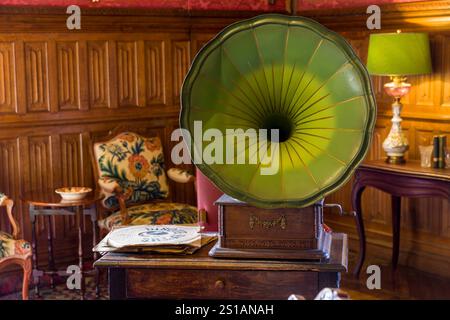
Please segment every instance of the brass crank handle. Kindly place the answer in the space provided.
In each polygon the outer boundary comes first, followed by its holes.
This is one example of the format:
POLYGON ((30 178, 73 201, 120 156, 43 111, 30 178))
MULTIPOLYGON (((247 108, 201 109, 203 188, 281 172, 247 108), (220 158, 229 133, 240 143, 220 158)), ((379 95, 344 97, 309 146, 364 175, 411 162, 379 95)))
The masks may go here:
POLYGON ((355 217, 356 216, 356 212, 355 211, 345 212, 340 204, 337 204, 331 203, 329 204, 324 204, 323 208, 337 208, 340 216, 351 216, 355 217))

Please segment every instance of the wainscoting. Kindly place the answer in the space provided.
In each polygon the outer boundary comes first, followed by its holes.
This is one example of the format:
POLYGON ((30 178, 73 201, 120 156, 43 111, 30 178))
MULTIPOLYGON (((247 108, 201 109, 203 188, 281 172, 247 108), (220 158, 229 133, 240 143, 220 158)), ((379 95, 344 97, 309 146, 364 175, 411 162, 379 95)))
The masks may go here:
MULTIPOLYGON (((15 213, 25 238, 32 239, 27 208, 21 200, 21 195, 32 189, 54 188, 65 185, 94 185, 89 155, 89 138, 104 135, 119 124, 131 124, 139 132, 160 136, 164 144, 167 167, 170 167, 171 133, 178 125, 179 98, 182 81, 192 59, 201 46, 222 28, 230 23, 258 13, 192 13, 188 16, 172 11, 158 12, 127 9, 89 9, 83 13, 81 31, 68 31, 65 26, 66 16, 63 9, 33 9, 1 7, 0 13, 0 189, 16 201, 15 213)), ((432 135, 438 133, 450 134, 450 1, 428 1, 421 3, 386 5, 382 7, 382 31, 397 30, 425 30, 431 34, 435 70, 433 74, 411 79, 414 85, 412 93, 404 100, 404 126, 407 130, 411 146, 408 157, 418 159, 418 145, 428 143, 432 135)), ((404 201, 402 215, 404 231, 401 242, 401 262, 422 269, 450 276, 450 206, 447 200, 426 200, 404 201)), ((366 55, 369 31, 365 27, 365 8, 343 10, 300 12, 344 34, 364 61, 366 55)), ((390 245, 390 204, 388 196, 370 189, 364 197, 365 220, 368 232, 369 254, 376 253, 387 258, 389 250, 372 250, 371 246, 387 249, 390 245)), ((383 79, 375 78, 374 82, 379 108, 377 125, 369 158, 377 159, 385 156, 380 145, 389 130, 390 100, 382 92, 383 79)), ((63 262, 75 254, 76 246, 73 218, 55 219, 53 231, 56 258, 63 262)), ((352 240, 357 240, 354 220, 329 213, 326 218, 333 228, 349 233, 352 240)), ((194 187, 171 185, 174 200, 195 203, 194 187)), ((346 210, 350 210, 350 183, 326 200, 342 203, 346 210)), ((41 261, 45 261, 46 235, 43 219, 39 224, 39 236, 42 242, 41 261)), ((0 230, 6 230, 6 218, 4 214, 0 218, 0 230)))

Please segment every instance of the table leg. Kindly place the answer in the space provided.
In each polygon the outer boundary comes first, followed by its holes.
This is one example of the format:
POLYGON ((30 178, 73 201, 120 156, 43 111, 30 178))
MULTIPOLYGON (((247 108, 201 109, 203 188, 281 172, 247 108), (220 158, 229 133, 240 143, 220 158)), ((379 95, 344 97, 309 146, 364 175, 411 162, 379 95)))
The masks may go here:
POLYGON ((108 268, 108 272, 109 294, 109 299, 112 300, 122 300, 126 299, 126 280, 125 269, 117 268, 108 268))
POLYGON ((79 267, 80 271, 81 293, 81 300, 84 300, 85 286, 84 272, 83 259, 83 230, 82 226, 83 212, 83 207, 79 205, 76 209, 76 218, 78 233, 78 249, 79 267))
POLYGON ((360 186, 354 186, 352 192, 352 203, 353 209, 356 213, 356 219, 357 229, 359 237, 359 256, 354 272, 355 277, 358 277, 364 262, 366 251, 366 242, 364 226, 362 211, 361 199, 363 191, 366 190, 364 186, 358 187, 360 186))
POLYGON ((392 263, 393 270, 396 270, 398 262, 399 255, 400 235, 400 229, 401 207, 401 197, 391 195, 392 220, 393 240, 392 263))
POLYGON ((318 274, 319 280, 318 282, 319 288, 318 292, 325 288, 339 288, 340 286, 341 276, 340 272, 319 272, 318 274))
MULTIPOLYGON (((98 237, 97 232, 97 212, 98 208, 97 204, 95 204, 95 208, 91 209, 91 221, 92 225, 93 241, 93 246, 94 248, 97 244, 98 239, 96 238, 98 237)), ((95 267, 95 289, 97 299, 100 295, 99 278, 99 269, 95 267)), ((93 252, 94 263, 98 258, 98 254, 97 252, 93 252)))
MULTIPOLYGON (((48 262, 49 270, 51 271, 55 271, 54 255, 53 246, 53 235, 52 224, 52 220, 51 216, 47 216, 47 220, 48 224, 47 231, 48 255, 48 262)), ((54 283, 54 274, 51 274, 50 279, 50 285, 53 290, 55 286, 54 283)))
POLYGON ((40 278, 38 274, 38 254, 36 230, 36 217, 34 214, 34 206, 30 205, 29 212, 30 210, 30 218, 32 225, 32 249, 33 271, 33 280, 35 293, 36 297, 40 297, 39 284, 40 286, 40 278))

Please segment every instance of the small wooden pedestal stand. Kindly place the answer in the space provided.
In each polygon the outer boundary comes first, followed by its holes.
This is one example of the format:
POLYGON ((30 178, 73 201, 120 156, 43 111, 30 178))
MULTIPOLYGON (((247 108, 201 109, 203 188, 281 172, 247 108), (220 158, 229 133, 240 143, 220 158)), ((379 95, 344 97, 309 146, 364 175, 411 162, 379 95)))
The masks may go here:
POLYGON ((305 260, 326 261, 330 258, 331 234, 324 231, 323 226, 323 200, 307 207, 299 208, 266 209, 254 207, 225 195, 224 195, 215 202, 219 207, 219 240, 209 253, 213 258, 268 259, 305 260))

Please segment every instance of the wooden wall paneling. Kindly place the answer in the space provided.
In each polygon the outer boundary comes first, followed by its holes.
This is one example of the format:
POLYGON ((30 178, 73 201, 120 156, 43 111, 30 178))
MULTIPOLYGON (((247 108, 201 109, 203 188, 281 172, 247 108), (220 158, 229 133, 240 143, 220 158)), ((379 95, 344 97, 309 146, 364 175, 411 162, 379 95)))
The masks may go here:
POLYGON ((81 109, 79 88, 80 86, 80 72, 81 70, 79 62, 79 43, 75 41, 58 41, 56 44, 56 53, 57 57, 56 62, 58 91, 57 89, 58 97, 58 106, 60 110, 72 110, 81 109))
POLYGON ((107 45, 108 53, 108 62, 109 69, 108 67, 109 73, 109 92, 110 108, 114 109, 119 107, 119 96, 118 73, 118 64, 117 45, 116 41, 112 40, 108 40, 108 47, 107 45))
POLYGON ((58 111, 62 111, 59 105, 59 82, 58 75, 57 56, 56 39, 42 39, 46 46, 47 50, 47 76, 49 103, 49 111, 54 114, 58 113, 58 111))
POLYGON ((14 198, 20 195, 20 181, 18 178, 20 173, 19 152, 19 146, 17 138, 9 138, 5 139, 0 139, 0 165, 2 169, 0 172, 0 177, 2 192, 13 198, 14 198))
POLYGON ((377 106, 378 110, 384 110, 390 112, 391 109, 390 104, 392 103, 392 99, 387 95, 383 87, 384 83, 388 82, 388 77, 376 76, 371 76, 372 80, 373 88, 375 96, 377 102, 377 106))
POLYGON ((382 147, 382 143, 387 136, 389 132, 391 124, 390 120, 386 119, 383 121, 378 121, 375 126, 374 132, 372 136, 372 142, 366 159, 375 160, 382 159, 384 156, 384 151, 382 147))
POLYGON ((25 137, 19 134, 14 138, 17 140, 18 156, 18 161, 17 159, 18 166, 17 168, 13 168, 7 171, 8 175, 18 175, 19 193, 11 197, 15 202, 15 207, 13 210, 21 225, 22 235, 25 239, 31 239, 31 225, 29 222, 28 208, 21 198, 23 194, 27 191, 27 184, 29 184, 29 166, 25 164, 29 164, 28 145, 28 137, 25 137))
POLYGON ((437 61, 442 67, 440 75, 441 75, 440 84, 441 84, 440 89, 441 87, 440 94, 440 108, 446 108, 448 113, 450 108, 450 35, 445 35, 441 37, 442 41, 442 54, 441 59, 437 61))
POLYGON ((410 77, 409 81, 412 83, 411 93, 407 95, 412 99, 405 101, 410 105, 418 109, 426 111, 432 110, 434 111, 439 105, 439 99, 438 90, 440 89, 437 85, 440 77, 441 67, 439 61, 441 54, 441 48, 438 37, 434 34, 430 34, 430 46, 433 64, 433 74, 421 75, 410 77))
MULTIPOLYGON (((29 190, 39 190, 52 189, 54 188, 53 181, 54 171, 53 173, 52 144, 51 136, 41 135, 43 136, 32 136, 28 138, 28 146, 29 162, 25 165, 29 167, 29 190)), ((37 236, 43 238, 46 236, 46 222, 43 216, 37 218, 36 226, 37 230, 37 236)))
POLYGON ((166 60, 166 53, 165 42, 162 40, 149 40, 144 42, 145 58, 145 83, 146 105, 166 105, 166 83, 165 78, 166 68, 165 64, 166 60))
POLYGON ((29 173, 28 182, 25 186, 27 190, 37 190, 54 189, 53 170, 54 163, 52 157, 52 150, 51 137, 46 135, 40 136, 32 136, 28 137, 28 151, 29 161, 26 165, 30 168, 29 173))
POLYGON ((205 32, 201 33, 192 33, 191 38, 191 56, 194 57, 199 50, 209 41, 217 34, 215 33, 208 32, 205 32))
MULTIPOLYGON (((30 137, 26 137, 19 140, 20 155, 24 155, 20 159, 20 166, 22 169, 22 174, 20 178, 22 185, 21 195, 13 199, 16 203, 22 200, 21 197, 28 191, 32 190, 31 179, 31 170, 30 165, 32 158, 30 151, 30 137)), ((23 209, 20 215, 25 222, 30 223, 29 216, 28 206, 24 203, 22 203, 23 209)), ((42 232, 43 219, 38 219, 36 223, 37 232, 42 232)), ((29 228, 29 233, 24 235, 25 239, 31 240, 31 225, 29 228)))
POLYGON ((88 56, 87 41, 83 39, 84 40, 74 41, 77 45, 78 57, 78 67, 76 71, 78 72, 78 86, 79 104, 78 109, 81 111, 88 111, 90 107, 89 92, 89 76, 88 72, 89 72, 88 56))
MULTIPOLYGON (((65 162, 63 156, 64 151, 61 136, 59 133, 48 133, 50 158, 48 161, 50 165, 50 169, 47 169, 51 180, 51 187, 46 187, 52 190, 63 186, 63 177, 67 175, 67 173, 62 171, 65 162)), ((67 233, 66 226, 66 217, 59 217, 51 216, 50 219, 44 219, 46 227, 46 231, 38 234, 41 238, 41 243, 45 241, 44 245, 39 248, 43 252, 43 248, 47 248, 48 244, 46 241, 48 237, 48 230, 50 229, 54 241, 53 241, 56 248, 60 246, 60 241, 64 238, 67 233)), ((28 165, 32 166, 32 162, 28 165)), ((41 189, 33 189, 37 191, 41 189)), ((43 131, 42 134, 46 134, 43 131)))
MULTIPOLYGON (((390 199, 387 195, 380 191, 369 188, 363 196, 363 200, 366 204, 366 206, 371 208, 367 213, 366 217, 369 227, 373 226, 377 226, 385 229, 389 221, 389 216, 388 216, 390 208, 390 199)), ((391 125, 390 121, 386 120, 384 124, 376 124, 369 153, 367 159, 374 160, 384 158, 384 151, 382 147, 382 143, 387 136, 391 125)))
POLYGON ((48 44, 44 41, 39 42, 35 41, 33 42, 28 42, 24 43, 25 53, 25 66, 27 106, 27 112, 33 112, 50 111, 49 83, 48 60, 48 44))
POLYGON ((15 71, 14 69, 16 82, 15 89, 15 94, 17 103, 15 112, 22 115, 27 113, 27 98, 26 94, 25 67, 25 53, 24 44, 23 40, 15 40, 14 43, 15 54, 14 55, 15 71))
POLYGON ((137 40, 136 43, 136 64, 137 72, 136 70, 137 86, 137 106, 141 107, 145 107, 147 105, 146 100, 147 97, 146 92, 146 85, 147 87, 146 78, 146 66, 145 49, 145 45, 144 40, 137 40))
POLYGON ((174 103, 179 103, 182 83, 190 65, 190 42, 187 40, 173 40, 171 49, 172 53, 173 77, 172 88, 173 86, 173 99, 174 103))
MULTIPOLYGON (((0 171, 0 190, 12 199, 17 199, 21 193, 21 186, 20 173, 21 175, 20 164, 19 139, 15 137, 0 139, 0 168, 3 168, 0 171)), ((15 212, 13 212, 21 230, 22 236, 24 231, 23 227, 24 225, 21 215, 16 212, 20 212, 21 206, 20 202, 15 201, 15 212)), ((9 221, 6 215, 2 215, 0 226, 0 230, 5 230, 12 231, 9 221)))
POLYGON ((368 45, 368 38, 363 35, 361 37, 355 36, 357 37, 349 37, 349 34, 345 33, 342 33, 343 36, 349 39, 349 42, 355 52, 361 60, 365 63, 367 60, 367 52, 366 48, 368 45))
POLYGON ((0 42, 0 113, 12 113, 16 112, 17 108, 16 88, 15 65, 15 57, 14 53, 15 49, 14 42, 0 42))
POLYGON ((90 140, 90 135, 89 131, 79 132, 80 146, 80 163, 79 165, 81 170, 79 174, 80 174, 80 185, 84 186, 95 187, 95 183, 93 176, 93 170, 90 155, 90 147, 91 149, 90 140))
POLYGON ((59 149, 61 152, 61 165, 60 170, 61 174, 61 178, 60 180, 61 186, 84 186, 84 170, 83 166, 84 162, 83 160, 82 141, 80 133, 72 133, 70 134, 64 134, 60 135, 60 144, 59 149))
POLYGON ((88 79, 87 81, 89 90, 89 104, 90 108, 110 108, 110 76, 108 41, 87 41, 87 57, 88 79))
POLYGON ((138 81, 137 52, 137 41, 117 41, 117 72, 118 102, 120 107, 139 106, 138 97, 138 81))

